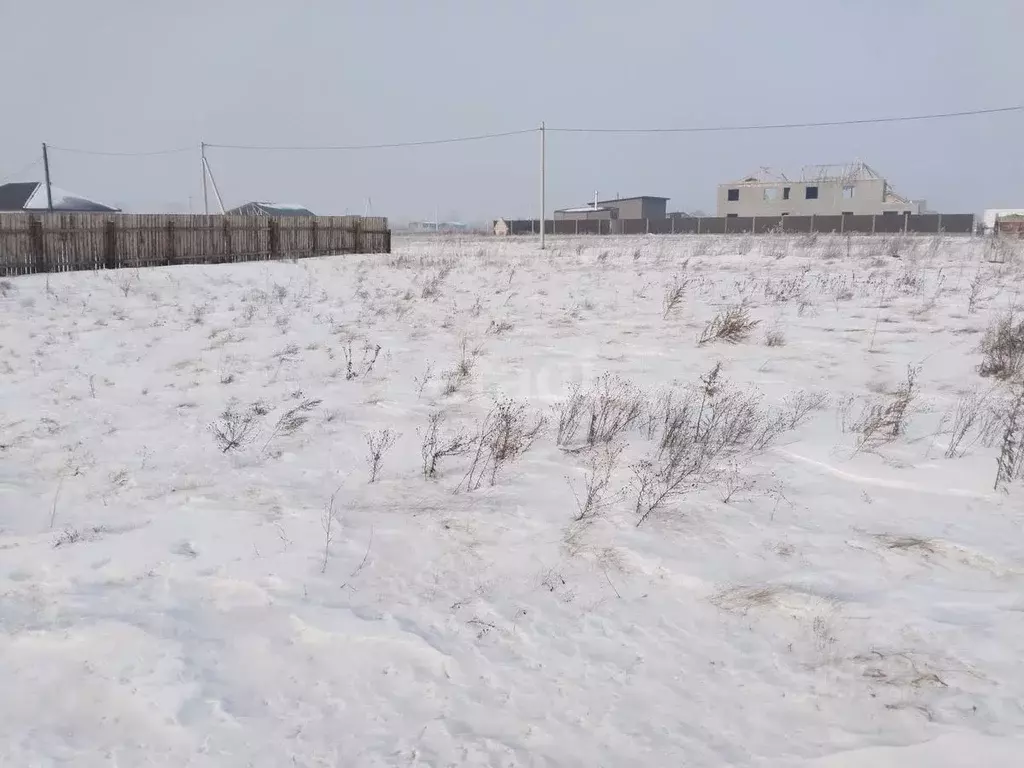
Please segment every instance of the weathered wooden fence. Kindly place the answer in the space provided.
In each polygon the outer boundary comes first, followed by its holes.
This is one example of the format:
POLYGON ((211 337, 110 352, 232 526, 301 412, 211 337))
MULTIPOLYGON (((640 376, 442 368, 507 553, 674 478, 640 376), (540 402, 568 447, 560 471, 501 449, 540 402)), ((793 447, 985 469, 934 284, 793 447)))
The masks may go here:
POLYGON ((391 252, 391 235, 386 218, 350 216, 330 217, 305 216, 276 218, 251 216, 67 213, 0 213, 0 275, 188 264, 206 264, 301 258, 323 255, 391 252))

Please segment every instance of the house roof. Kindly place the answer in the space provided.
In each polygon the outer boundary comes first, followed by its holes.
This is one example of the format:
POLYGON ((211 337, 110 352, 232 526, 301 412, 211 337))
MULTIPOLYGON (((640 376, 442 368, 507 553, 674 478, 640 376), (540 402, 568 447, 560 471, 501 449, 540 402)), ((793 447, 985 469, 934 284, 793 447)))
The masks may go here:
POLYGON ((667 201, 671 198, 646 195, 639 195, 641 196, 636 196, 597 201, 598 206, 614 203, 619 203, 637 200, 648 200, 667 201))
POLYGON ((791 179, 784 173, 770 167, 764 166, 744 178, 725 183, 731 185, 793 183, 814 183, 835 182, 850 183, 867 180, 884 180, 880 173, 866 163, 858 161, 842 164, 810 165, 802 167, 800 178, 796 180, 791 179))
MULTIPOLYGON (((50 208, 45 184, 38 182, 17 182, 0 186, 0 211, 34 211, 43 212, 50 208)), ((119 212, 119 209, 91 200, 50 184, 50 197, 54 211, 65 212, 119 212)))
POLYGON ((573 213, 596 212, 605 212, 611 210, 605 207, 581 206, 582 207, 577 207, 558 209, 554 212, 559 213, 573 213))
POLYGON ((227 211, 226 214, 235 215, 273 216, 277 217, 300 216, 314 216, 315 214, 307 208, 299 204, 287 203, 279 203, 263 201, 252 201, 227 211))
POLYGON ((24 210, 25 204, 39 186, 38 182, 17 182, 0 185, 0 211, 20 211, 24 210))

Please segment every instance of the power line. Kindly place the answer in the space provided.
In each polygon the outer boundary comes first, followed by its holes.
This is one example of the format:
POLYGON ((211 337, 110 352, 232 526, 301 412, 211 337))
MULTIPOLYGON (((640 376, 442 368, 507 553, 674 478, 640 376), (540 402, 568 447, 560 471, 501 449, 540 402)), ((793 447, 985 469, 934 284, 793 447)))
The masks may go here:
POLYGON ((545 129, 550 132, 567 133, 640 134, 730 132, 829 127, 875 124, 933 120, 1024 111, 1024 105, 917 115, 826 121, 791 123, 709 126, 693 126, 669 128, 564 128, 552 127, 545 129))
POLYGON ((38 157, 23 168, 11 174, 0 180, 0 184, 5 184, 9 181, 27 172, 36 166, 41 162, 41 158, 38 157))
POLYGON ((120 157, 137 157, 154 156, 178 154, 197 151, 197 147, 182 147, 150 151, 130 152, 117 152, 92 150, 72 148, 48 145, 49 150, 59 151, 67 153, 97 156, 120 157))
POLYGON ((530 128, 518 130, 439 139, 375 144, 320 146, 299 145, 294 146, 252 145, 219 144, 209 143, 205 145, 209 148, 240 150, 271 151, 355 151, 427 146, 470 142, 501 138, 538 132, 540 128, 530 128))
MULTIPOLYGON (((962 117, 1011 113, 1024 111, 1024 104, 1003 107, 924 114, 840 120, 758 124, 636 128, 550 127, 543 130, 558 133, 629 134, 655 134, 733 132, 850 126, 948 119, 962 117)), ((231 150, 255 151, 356 151, 431 146, 472 142, 536 133, 543 129, 536 127, 524 129, 436 139, 370 144, 332 145, 259 145, 206 143, 207 148, 231 150)), ((112 157, 142 157, 168 155, 196 152, 197 148, 193 146, 131 152, 92 150, 49 145, 50 149, 66 153, 112 157)))

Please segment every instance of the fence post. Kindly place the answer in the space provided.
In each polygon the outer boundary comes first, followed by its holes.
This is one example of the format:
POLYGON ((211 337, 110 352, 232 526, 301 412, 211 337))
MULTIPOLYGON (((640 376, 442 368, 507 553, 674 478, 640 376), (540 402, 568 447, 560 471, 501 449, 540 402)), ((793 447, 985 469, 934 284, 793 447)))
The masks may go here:
POLYGON ((810 233, 817 233, 816 223, 816 219, 815 214, 811 214, 810 219, 810 233))
POLYGON ((166 243, 165 256, 165 265, 168 266, 174 264, 175 248, 175 227, 173 218, 168 218, 165 230, 166 243))
POLYGON ((905 236, 908 233, 909 229, 909 212, 904 215, 904 223, 903 232, 905 236))
POLYGON ((319 249, 318 226, 317 220, 313 219, 310 226, 310 235, 312 255, 317 256, 319 249))
POLYGON ((871 231, 872 235, 876 234, 876 221, 877 215, 872 215, 871 220, 872 226, 871 231))
POLYGON ((233 261, 232 254, 232 247, 231 226, 227 217, 222 217, 222 232, 224 244, 224 258, 221 260, 229 262, 233 261))
POLYGON ((104 222, 103 239, 103 265, 105 269, 115 269, 117 266, 116 249, 117 245, 117 225, 114 219, 108 219, 104 222))
POLYGON ((273 217, 268 217, 268 234, 269 254, 270 260, 276 260, 280 254, 280 223, 273 217))
POLYGON ((47 264, 45 252, 45 244, 42 229, 42 222, 38 217, 34 216, 29 220, 29 235, 30 247, 32 258, 32 263, 29 271, 35 273, 47 271, 47 264))
POLYGON ((696 234, 701 234, 702 226, 702 217, 697 217, 697 221, 696 234))
POLYGON ((943 231, 942 224, 942 213, 937 214, 937 227, 936 232, 940 235, 943 231))
POLYGON ((845 214, 841 214, 841 218, 840 233, 841 234, 845 233, 845 214))
POLYGON ((364 236, 362 232, 361 221, 358 217, 353 220, 352 230, 353 238, 353 253, 364 253, 363 242, 364 236))

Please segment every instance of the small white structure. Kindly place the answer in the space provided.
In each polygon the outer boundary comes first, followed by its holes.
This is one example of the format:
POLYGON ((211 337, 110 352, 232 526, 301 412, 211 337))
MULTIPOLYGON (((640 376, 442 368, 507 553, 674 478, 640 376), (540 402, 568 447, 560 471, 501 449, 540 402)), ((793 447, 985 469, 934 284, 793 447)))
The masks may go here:
POLYGON ((509 235, 510 229, 508 223, 503 219, 499 218, 494 223, 493 231, 495 236, 505 236, 509 235))

